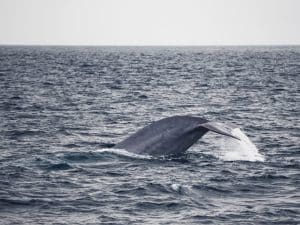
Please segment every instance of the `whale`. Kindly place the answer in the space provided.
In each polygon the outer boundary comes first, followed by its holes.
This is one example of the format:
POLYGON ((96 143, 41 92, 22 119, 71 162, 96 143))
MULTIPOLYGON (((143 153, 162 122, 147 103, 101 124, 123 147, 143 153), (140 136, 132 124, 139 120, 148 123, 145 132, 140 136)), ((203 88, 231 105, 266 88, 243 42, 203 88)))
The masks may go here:
POLYGON ((233 134, 232 130, 239 127, 231 123, 226 123, 210 121, 200 117, 194 116, 172 116, 155 121, 134 133, 115 145, 114 148, 125 149, 126 151, 138 154, 157 155, 176 155, 184 153, 204 135, 210 131, 239 140, 239 138, 233 134))

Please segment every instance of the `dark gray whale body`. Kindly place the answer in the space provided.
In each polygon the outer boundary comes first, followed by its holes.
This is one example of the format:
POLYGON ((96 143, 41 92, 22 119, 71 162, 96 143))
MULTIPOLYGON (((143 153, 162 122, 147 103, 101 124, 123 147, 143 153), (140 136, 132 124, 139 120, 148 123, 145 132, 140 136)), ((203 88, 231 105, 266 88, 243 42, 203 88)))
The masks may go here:
POLYGON ((216 122, 210 122, 207 120, 199 117, 187 116, 173 116, 156 121, 138 131, 121 142, 115 145, 114 148, 126 149, 127 151, 139 154, 160 155, 166 155, 183 153, 199 139, 209 131, 211 131, 234 138, 239 139, 231 133, 232 129, 236 128, 235 126, 216 122))

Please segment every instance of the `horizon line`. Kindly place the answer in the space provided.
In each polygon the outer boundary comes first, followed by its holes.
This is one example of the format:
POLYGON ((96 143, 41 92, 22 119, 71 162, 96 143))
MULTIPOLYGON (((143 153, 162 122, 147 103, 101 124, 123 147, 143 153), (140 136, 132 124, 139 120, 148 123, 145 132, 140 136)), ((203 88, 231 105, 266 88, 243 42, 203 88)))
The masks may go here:
POLYGON ((137 45, 131 44, 80 44, 16 44, 0 43, 0 46, 22 46, 27 47, 25 46, 46 47, 255 47, 272 46, 276 47, 277 46, 300 46, 300 44, 201 44, 180 44, 176 45, 172 44, 171 45, 159 44, 135 44, 137 45))

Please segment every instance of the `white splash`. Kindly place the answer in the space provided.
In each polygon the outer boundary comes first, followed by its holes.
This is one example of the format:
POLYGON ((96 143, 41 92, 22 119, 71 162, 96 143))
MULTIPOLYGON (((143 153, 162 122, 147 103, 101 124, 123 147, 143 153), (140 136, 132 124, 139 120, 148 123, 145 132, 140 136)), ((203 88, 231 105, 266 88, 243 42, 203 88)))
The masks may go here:
POLYGON ((174 183, 172 184, 171 185, 171 189, 174 191, 179 192, 182 187, 180 184, 174 183))
POLYGON ((239 160, 246 161, 264 161, 265 159, 263 155, 259 153, 258 149, 256 147, 247 136, 247 135, 242 132, 239 128, 236 128, 231 131, 232 134, 240 139, 240 141, 232 138, 222 138, 221 145, 220 147, 219 145, 219 150, 217 153, 217 157, 221 158, 222 160, 229 161, 235 161, 239 160))
POLYGON ((95 152, 103 153, 107 152, 112 153, 118 155, 124 156, 132 158, 145 159, 152 159, 152 156, 148 155, 143 155, 137 154, 130 152, 127 151, 123 149, 111 148, 103 148, 105 149, 100 149, 95 152))

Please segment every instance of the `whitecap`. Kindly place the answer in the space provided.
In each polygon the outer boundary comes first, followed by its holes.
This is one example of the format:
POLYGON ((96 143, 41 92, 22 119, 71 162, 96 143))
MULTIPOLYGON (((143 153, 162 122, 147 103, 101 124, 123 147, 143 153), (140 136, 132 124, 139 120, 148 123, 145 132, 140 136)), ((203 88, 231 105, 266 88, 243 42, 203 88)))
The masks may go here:
POLYGON ((171 189, 177 192, 179 192, 181 189, 181 185, 176 183, 172 183, 174 184, 171 184, 171 189))

